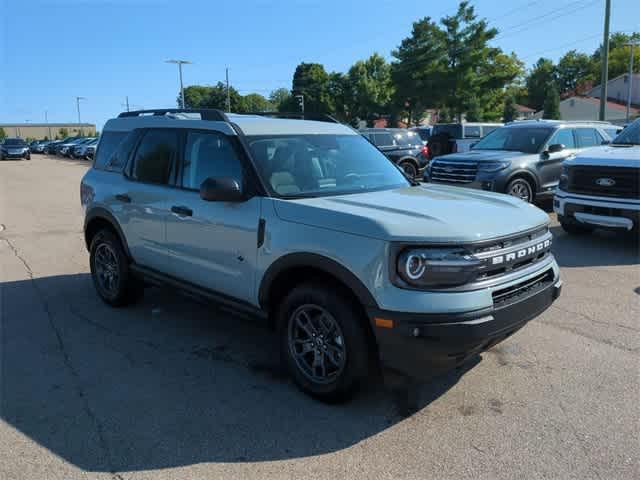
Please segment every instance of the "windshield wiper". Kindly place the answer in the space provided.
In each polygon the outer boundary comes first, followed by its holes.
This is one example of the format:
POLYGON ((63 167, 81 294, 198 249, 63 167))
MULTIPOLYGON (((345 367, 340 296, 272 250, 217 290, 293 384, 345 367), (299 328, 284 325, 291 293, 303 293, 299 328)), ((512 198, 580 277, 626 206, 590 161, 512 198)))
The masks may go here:
POLYGON ((616 143, 611 143, 612 146, 620 145, 623 146, 627 146, 640 145, 640 143, 632 142, 614 142, 616 143))

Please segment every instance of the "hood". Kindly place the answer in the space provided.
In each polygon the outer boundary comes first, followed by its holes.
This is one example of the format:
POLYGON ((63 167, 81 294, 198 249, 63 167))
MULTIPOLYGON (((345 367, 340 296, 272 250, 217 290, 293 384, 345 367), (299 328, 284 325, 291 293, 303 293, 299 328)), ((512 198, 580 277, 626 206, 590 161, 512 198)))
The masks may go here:
POLYGON ((513 234, 548 224, 549 218, 546 213, 532 205, 510 196, 457 187, 431 184, 417 187, 407 187, 390 190, 338 196, 290 200, 276 199, 274 203, 278 215, 282 220, 391 241, 445 243, 481 241, 513 234))
POLYGON ((627 167, 640 168, 640 145, 623 145, 617 146, 609 145, 607 146, 593 147, 578 154, 573 158, 567 160, 563 163, 568 166, 581 165, 605 166, 618 167, 627 167))
POLYGON ((524 156, 535 155, 523 152, 504 150, 470 150, 469 152, 457 153, 436 157, 434 161, 440 160, 453 161, 485 161, 508 160, 518 159, 524 156))

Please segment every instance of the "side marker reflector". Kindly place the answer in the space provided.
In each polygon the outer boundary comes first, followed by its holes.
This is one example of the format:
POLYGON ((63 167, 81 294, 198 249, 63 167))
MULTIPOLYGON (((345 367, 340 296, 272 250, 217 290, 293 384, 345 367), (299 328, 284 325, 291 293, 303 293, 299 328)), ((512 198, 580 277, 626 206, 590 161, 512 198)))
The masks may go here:
POLYGON ((394 327, 393 320, 375 317, 374 319, 376 327, 392 329, 394 327))

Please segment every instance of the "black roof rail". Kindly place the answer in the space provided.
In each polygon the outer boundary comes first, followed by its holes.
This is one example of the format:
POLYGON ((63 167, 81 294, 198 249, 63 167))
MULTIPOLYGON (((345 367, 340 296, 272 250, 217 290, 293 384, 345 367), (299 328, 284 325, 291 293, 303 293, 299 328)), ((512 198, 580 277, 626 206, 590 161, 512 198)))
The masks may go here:
POLYGON ((166 109, 162 109, 140 110, 123 112, 118 115, 118 118, 131 117, 135 117, 144 115, 157 116, 163 116, 167 114, 194 113, 200 114, 202 120, 230 122, 225 113, 217 109, 186 109, 168 108, 166 109))
POLYGON ((247 112, 249 113, 242 113, 248 115, 253 115, 277 118, 290 119, 309 120, 326 122, 331 123, 340 123, 338 120, 331 116, 331 115, 313 112, 247 112))

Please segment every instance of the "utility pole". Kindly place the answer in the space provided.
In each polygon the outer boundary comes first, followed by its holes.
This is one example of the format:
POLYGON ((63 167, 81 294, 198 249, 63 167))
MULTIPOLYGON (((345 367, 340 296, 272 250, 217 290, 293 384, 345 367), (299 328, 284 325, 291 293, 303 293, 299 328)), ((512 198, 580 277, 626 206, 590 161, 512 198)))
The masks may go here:
POLYGON ((78 124, 81 124, 80 105, 80 101, 82 100, 86 100, 86 98, 84 97, 76 96, 77 111, 78 119, 78 124))
POLYGON ((634 55, 634 47, 640 44, 639 42, 634 42, 632 41, 626 44, 626 45, 630 47, 630 62, 629 67, 628 90, 628 94, 626 110, 626 122, 629 123, 630 121, 631 98, 632 96, 633 71, 634 55))
POLYGON ((51 131, 51 129, 48 123, 48 112, 46 109, 44 113, 45 118, 45 122, 47 126, 48 132, 48 136, 49 140, 52 140, 51 131))
POLYGON ((130 110, 128 96, 126 96, 126 111, 129 112, 130 110))
POLYGON ((304 102, 304 95, 300 94, 299 95, 295 95, 295 97, 299 102, 299 104, 301 108, 301 112, 304 114, 305 109, 304 102))
POLYGON ((183 60, 166 60, 165 63, 170 63, 179 65, 178 66, 179 72, 180 90, 181 102, 181 106, 184 110, 185 106, 184 89, 183 85, 182 66, 184 64, 192 64, 192 62, 191 61, 183 60))
POLYGON ((609 47, 609 34, 610 20, 611 0, 606 0, 604 27, 604 35, 602 49, 602 65, 601 78, 600 101, 599 121, 605 121, 606 106, 607 98, 608 69, 609 47))
POLYGON ((230 97, 229 78, 229 70, 230 69, 226 68, 226 102, 227 112, 231 112, 230 103, 230 97))

